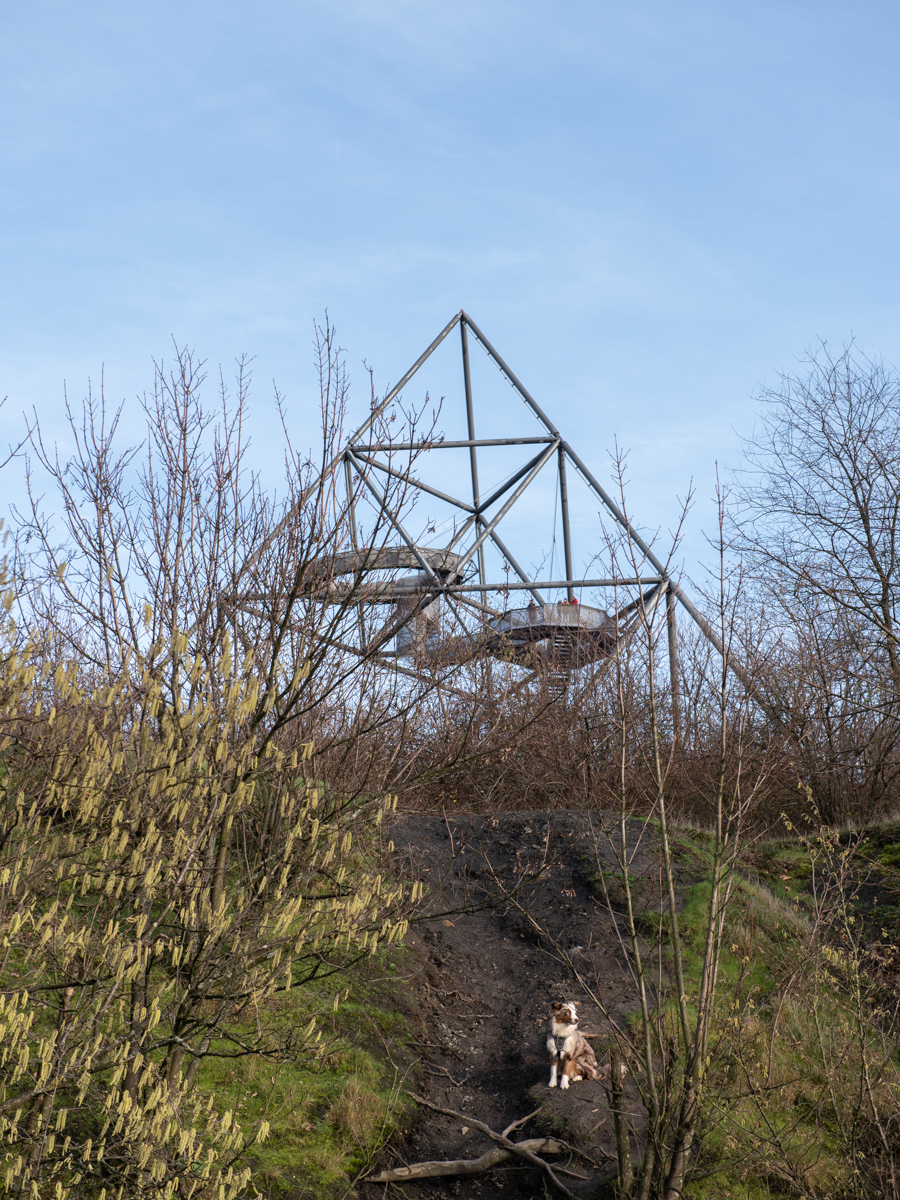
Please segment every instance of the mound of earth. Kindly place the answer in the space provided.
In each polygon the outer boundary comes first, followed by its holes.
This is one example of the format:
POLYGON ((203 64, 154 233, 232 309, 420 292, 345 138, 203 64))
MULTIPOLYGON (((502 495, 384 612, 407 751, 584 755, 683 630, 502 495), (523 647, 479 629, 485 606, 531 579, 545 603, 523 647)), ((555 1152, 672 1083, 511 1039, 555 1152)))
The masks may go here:
MULTIPOLYGON (((612 1171, 615 1133, 603 1081, 582 1080, 566 1090, 549 1088, 549 1061, 545 1043, 553 1000, 579 1001, 580 1029, 598 1036, 592 1041, 601 1067, 608 1062, 609 1024, 586 990, 593 991, 614 1021, 623 1022, 634 1007, 634 995, 599 880, 603 871, 614 890, 614 859, 593 816, 584 812, 558 811, 436 817, 399 816, 389 831, 404 869, 426 882, 427 906, 409 936, 415 968, 407 984, 419 1035, 416 1091, 438 1108, 455 1110, 462 1118, 446 1117, 420 1105, 411 1128, 389 1145, 379 1169, 430 1160, 477 1158, 492 1146, 486 1135, 465 1122, 472 1117, 500 1132, 518 1118, 537 1112, 512 1140, 550 1136, 567 1142, 575 1151, 549 1159, 568 1188, 579 1197, 589 1197, 612 1171)), ((359 1195, 367 1200, 390 1195, 425 1200, 462 1196, 543 1197, 542 1172, 516 1159, 480 1175, 427 1179, 394 1184, 359 1183, 359 1195)), ((652 869, 651 854, 636 865, 639 872, 652 869)))

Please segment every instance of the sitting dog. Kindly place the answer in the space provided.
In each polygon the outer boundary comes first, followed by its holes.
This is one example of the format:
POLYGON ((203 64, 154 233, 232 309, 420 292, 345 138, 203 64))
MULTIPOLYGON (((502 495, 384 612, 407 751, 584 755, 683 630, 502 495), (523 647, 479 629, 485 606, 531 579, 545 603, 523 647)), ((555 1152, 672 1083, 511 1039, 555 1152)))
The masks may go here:
POLYGON ((561 1073, 560 1087, 565 1090, 571 1083, 586 1078, 599 1079, 599 1071, 594 1053, 585 1037, 577 1030, 578 1019, 575 1002, 553 1002, 550 1027, 546 1045, 551 1057, 551 1075, 549 1087, 557 1086, 558 1068, 561 1073))

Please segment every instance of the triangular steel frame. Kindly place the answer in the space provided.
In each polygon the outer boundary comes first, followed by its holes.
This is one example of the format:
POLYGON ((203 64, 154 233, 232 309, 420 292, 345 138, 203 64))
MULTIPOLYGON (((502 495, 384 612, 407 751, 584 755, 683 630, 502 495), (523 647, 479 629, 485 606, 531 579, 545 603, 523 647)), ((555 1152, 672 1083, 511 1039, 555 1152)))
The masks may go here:
MULTIPOLYGON (((344 470, 352 521, 355 529, 354 486, 365 488, 400 538, 406 565, 419 568, 418 584, 407 620, 422 612, 438 597, 451 597, 455 594, 523 591, 539 605, 546 605, 543 589, 565 590, 570 604, 577 589, 628 586, 639 588, 644 594, 621 612, 632 610, 641 602, 654 604, 665 595, 674 704, 677 708, 677 657, 675 643, 675 603, 680 604, 720 654, 726 653, 721 639, 589 469, 587 465, 468 314, 461 309, 346 441, 342 449, 313 481, 244 567, 247 572, 297 517, 301 507, 329 475, 344 470), (391 508, 377 482, 377 472, 402 477, 400 473, 375 457, 380 451, 425 451, 468 448, 470 463, 470 499, 457 498, 418 480, 410 480, 412 486, 458 508, 465 521, 452 540, 455 546, 467 531, 478 529, 474 540, 450 566, 438 559, 445 551, 432 551, 415 543, 391 508), (387 442, 366 440, 376 422, 457 326, 460 334, 468 436, 464 441, 433 440, 387 442), (499 534, 497 526, 539 472, 555 458, 558 479, 566 579, 532 579, 499 534), (629 579, 581 579, 574 575, 568 501, 567 466, 574 469, 639 552, 651 570, 629 579), (540 436, 477 439, 469 358, 469 336, 473 336, 545 430, 540 436), (534 446, 535 454, 511 479, 485 499, 480 494, 477 451, 486 446, 534 446), (486 575, 484 547, 489 538, 519 580, 491 581, 486 575), (469 564, 477 568, 477 583, 459 577, 469 564), (486 511, 502 498, 500 510, 489 518, 486 511)), ((740 663, 728 656, 728 665, 749 690, 758 696, 758 690, 740 663)), ((394 668, 405 674, 420 674, 395 662, 394 668)), ((383 651, 368 645, 365 653, 385 657, 383 651)), ((402 625, 401 621, 387 633, 392 637, 402 625)))

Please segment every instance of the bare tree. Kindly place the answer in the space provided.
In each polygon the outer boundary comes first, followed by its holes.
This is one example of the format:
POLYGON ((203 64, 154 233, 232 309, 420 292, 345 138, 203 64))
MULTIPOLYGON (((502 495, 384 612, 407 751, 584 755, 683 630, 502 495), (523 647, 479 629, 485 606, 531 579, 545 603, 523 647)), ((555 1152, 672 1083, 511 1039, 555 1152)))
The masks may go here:
POLYGON ((867 358, 851 345, 835 355, 825 344, 805 357, 805 373, 783 375, 778 386, 761 393, 765 406, 758 432, 745 444, 749 467, 742 473, 735 510, 745 559, 756 569, 759 605, 766 610, 770 649, 779 641, 766 681, 767 691, 784 716, 799 759, 809 767, 829 760, 840 778, 829 783, 820 769, 809 782, 827 820, 839 820, 847 811, 856 790, 860 804, 879 804, 897 777, 900 694, 900 377, 881 361, 867 358))

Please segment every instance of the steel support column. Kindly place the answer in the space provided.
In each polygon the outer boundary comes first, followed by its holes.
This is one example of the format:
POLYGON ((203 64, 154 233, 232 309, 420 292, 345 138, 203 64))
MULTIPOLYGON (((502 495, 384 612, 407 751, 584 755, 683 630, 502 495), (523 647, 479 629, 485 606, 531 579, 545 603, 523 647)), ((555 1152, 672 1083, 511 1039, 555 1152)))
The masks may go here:
MULTIPOLYGON (((475 429, 466 321, 461 318, 460 327, 468 437, 473 444, 469 446, 473 505, 478 511, 480 500, 477 460, 477 450, 475 444, 475 429)), ((480 583, 485 583, 486 577, 483 547, 479 547, 477 559, 480 583)))
POLYGON ((676 610, 676 596, 670 584, 666 591, 666 611, 669 663, 671 707, 674 739, 680 743, 682 739, 682 720, 680 678, 677 641, 676 610))
MULTIPOLYGON (((565 457, 565 450, 561 444, 558 450, 558 467, 561 509, 566 576, 567 581, 571 581, 574 575, 572 559, 566 474, 565 457)), ((575 598, 573 587, 570 583, 567 587, 567 598, 571 604, 575 598)))

